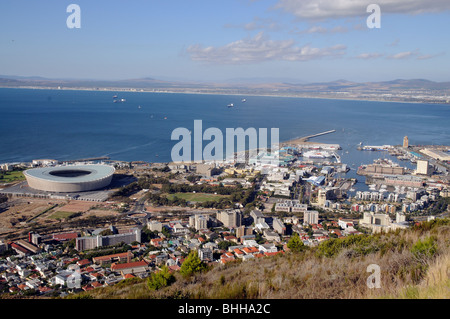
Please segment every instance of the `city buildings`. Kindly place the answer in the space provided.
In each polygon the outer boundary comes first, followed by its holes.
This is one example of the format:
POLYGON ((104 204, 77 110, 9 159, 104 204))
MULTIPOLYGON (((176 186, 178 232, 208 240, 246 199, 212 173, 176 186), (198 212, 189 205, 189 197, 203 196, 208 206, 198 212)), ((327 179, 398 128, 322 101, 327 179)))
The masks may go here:
POLYGON ((304 214, 304 218, 303 223, 306 224, 318 224, 318 221, 319 215, 318 211, 313 210, 311 211, 305 211, 304 214))
POLYGON ((223 210, 225 211, 221 211, 217 212, 216 217, 220 222, 222 222, 225 227, 230 228, 235 228, 241 226, 242 218, 242 214, 240 210, 223 210))
POLYGON ((429 175, 431 171, 429 165, 428 161, 424 160, 417 160, 417 165, 416 174, 423 175, 429 175))
POLYGON ((403 148, 408 148, 409 146, 409 141, 408 136, 405 136, 403 140, 403 148))
POLYGON ((209 217, 207 216, 196 214, 189 217, 189 226, 192 227, 197 230, 207 229, 208 227, 208 225, 209 217))
POLYGON ((122 242, 126 244, 130 244, 133 242, 141 242, 141 230, 137 227, 132 229, 127 233, 105 236, 98 235, 96 236, 90 236, 80 237, 76 238, 75 243, 75 249, 79 251, 94 249, 98 247, 111 246, 122 242))

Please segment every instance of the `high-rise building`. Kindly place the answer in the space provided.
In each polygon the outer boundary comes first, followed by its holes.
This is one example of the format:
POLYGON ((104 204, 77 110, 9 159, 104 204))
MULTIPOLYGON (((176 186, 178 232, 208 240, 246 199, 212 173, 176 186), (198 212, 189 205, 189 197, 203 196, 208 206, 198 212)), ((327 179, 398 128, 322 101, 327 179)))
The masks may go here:
POLYGON ((189 217, 189 226, 195 228, 196 230, 207 229, 208 227, 208 219, 210 219, 206 216, 196 214, 189 217))
POLYGON ((213 261, 213 250, 209 248, 204 248, 202 249, 198 249, 198 254, 199 258, 203 261, 205 260, 209 261, 213 261))
POLYGON ((417 160, 417 163, 416 174, 429 175, 430 173, 428 162, 429 161, 423 160, 417 160))
POLYGON ((304 213, 304 218, 303 223, 306 224, 318 224, 318 219, 319 215, 318 211, 307 211, 305 212, 304 213))
POLYGON ((265 220, 264 216, 261 211, 257 210, 253 210, 250 212, 250 216, 252 217, 254 223, 256 224, 264 222, 265 220))
POLYGON ((236 237, 239 238, 249 235, 252 235, 253 233, 253 228, 244 226, 245 225, 242 225, 236 228, 236 237))
POLYGON ((284 223, 279 219, 278 218, 274 218, 273 221, 273 229, 277 232, 282 235, 285 235, 286 231, 286 227, 284 223))
POLYGON ((323 207, 327 198, 326 197, 327 193, 326 190, 322 189, 319 189, 318 194, 318 205, 322 207, 323 207))
POLYGON ((403 140, 403 146, 404 148, 408 148, 409 147, 409 143, 408 136, 405 136, 403 140))
POLYGON ((224 224, 225 227, 231 228, 235 228, 240 226, 242 221, 242 213, 238 210, 230 210, 226 211, 222 211, 217 213, 217 219, 224 224))

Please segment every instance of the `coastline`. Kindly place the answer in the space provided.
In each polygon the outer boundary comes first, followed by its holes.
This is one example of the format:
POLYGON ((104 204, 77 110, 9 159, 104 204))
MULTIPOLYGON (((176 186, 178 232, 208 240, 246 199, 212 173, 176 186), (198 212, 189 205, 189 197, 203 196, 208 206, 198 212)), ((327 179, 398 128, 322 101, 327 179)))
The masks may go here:
POLYGON ((375 97, 371 98, 355 97, 323 96, 319 95, 297 94, 290 94, 292 95, 281 93, 282 94, 266 93, 268 94, 260 93, 247 93, 243 92, 239 93, 233 92, 223 92, 219 91, 203 92, 199 92, 188 90, 184 91, 170 90, 147 90, 131 88, 86 88, 82 87, 76 88, 63 87, 59 88, 57 87, 25 86, 16 87, 0 86, 0 89, 22 89, 35 90, 78 91, 112 92, 144 93, 171 94, 211 95, 243 96, 266 97, 294 98, 313 99, 334 100, 353 101, 375 102, 394 103, 421 104, 427 104, 450 105, 450 103, 443 102, 425 101, 420 100, 416 101, 402 100, 403 99, 393 100, 387 100, 375 97))

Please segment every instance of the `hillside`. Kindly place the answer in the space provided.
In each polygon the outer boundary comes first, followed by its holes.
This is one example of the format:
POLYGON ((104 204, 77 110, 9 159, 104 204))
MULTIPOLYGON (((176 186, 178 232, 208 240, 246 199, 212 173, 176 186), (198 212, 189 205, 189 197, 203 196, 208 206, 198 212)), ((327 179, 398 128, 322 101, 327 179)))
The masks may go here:
POLYGON ((325 241, 317 247, 305 249, 296 253, 292 252, 271 257, 257 258, 251 261, 229 263, 223 266, 218 265, 207 271, 185 279, 178 273, 174 273, 176 281, 169 286, 156 290, 150 290, 147 285, 147 279, 132 278, 110 287, 98 288, 92 291, 70 296, 70 298, 119 299, 176 298, 199 299, 324 299, 417 298, 424 299, 431 298, 450 299, 450 282, 448 275, 450 264, 450 219, 441 219, 423 223, 410 229, 375 235, 359 235, 325 241), (372 274, 366 270, 370 264, 379 265, 381 272, 381 288, 368 289, 367 278, 372 274))

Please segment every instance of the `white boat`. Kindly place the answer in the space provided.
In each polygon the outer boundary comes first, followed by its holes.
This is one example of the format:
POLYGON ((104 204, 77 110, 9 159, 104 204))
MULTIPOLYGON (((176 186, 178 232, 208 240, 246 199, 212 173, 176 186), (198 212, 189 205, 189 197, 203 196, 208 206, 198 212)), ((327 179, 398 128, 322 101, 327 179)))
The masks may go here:
POLYGON ((308 151, 303 154, 303 157, 312 158, 329 158, 333 155, 325 151, 308 151))
POLYGON ((246 102, 246 99, 245 98, 240 101, 242 102, 246 102))
POLYGON ((227 107, 229 107, 229 108, 234 106, 234 104, 232 103, 228 104, 227 107))

